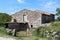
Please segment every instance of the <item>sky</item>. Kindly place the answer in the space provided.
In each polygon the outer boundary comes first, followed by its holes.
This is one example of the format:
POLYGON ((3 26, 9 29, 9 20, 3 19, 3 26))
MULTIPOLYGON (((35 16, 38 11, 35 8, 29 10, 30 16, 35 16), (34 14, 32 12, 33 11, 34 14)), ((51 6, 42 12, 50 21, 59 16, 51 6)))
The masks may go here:
POLYGON ((55 14, 56 12, 56 8, 60 8, 60 0, 0 0, 0 12, 6 13, 10 15, 14 14, 14 13, 19 11, 23 9, 38 10, 39 10, 51 13, 55 14))

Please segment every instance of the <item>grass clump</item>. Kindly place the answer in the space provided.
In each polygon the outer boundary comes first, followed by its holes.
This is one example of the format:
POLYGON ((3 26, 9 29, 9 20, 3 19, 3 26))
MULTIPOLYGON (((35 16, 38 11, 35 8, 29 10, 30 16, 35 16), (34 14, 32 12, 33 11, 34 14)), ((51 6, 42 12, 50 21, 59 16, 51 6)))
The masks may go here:
POLYGON ((19 31, 21 32, 17 32, 17 36, 24 37, 28 36, 27 35, 27 31, 19 31))
POLYGON ((57 22, 51 22, 50 26, 60 26, 60 21, 55 21, 57 22))

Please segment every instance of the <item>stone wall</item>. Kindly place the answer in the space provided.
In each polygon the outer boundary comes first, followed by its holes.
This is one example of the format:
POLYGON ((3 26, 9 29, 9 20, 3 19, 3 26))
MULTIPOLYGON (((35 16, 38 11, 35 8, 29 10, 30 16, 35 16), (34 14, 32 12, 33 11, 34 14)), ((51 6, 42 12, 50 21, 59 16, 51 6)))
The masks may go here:
POLYGON ((54 21, 54 16, 52 16, 48 13, 41 11, 33 11, 26 9, 24 9, 20 11, 15 13, 15 14, 12 15, 12 19, 16 19, 18 23, 19 22, 25 22, 23 20, 23 16, 24 14, 27 15, 27 21, 31 27, 32 24, 34 26, 32 27, 37 27, 41 25, 42 23, 51 22, 53 19, 54 21), (42 15, 43 14, 45 15, 42 15), (50 19, 51 19, 51 20, 50 21, 50 19))

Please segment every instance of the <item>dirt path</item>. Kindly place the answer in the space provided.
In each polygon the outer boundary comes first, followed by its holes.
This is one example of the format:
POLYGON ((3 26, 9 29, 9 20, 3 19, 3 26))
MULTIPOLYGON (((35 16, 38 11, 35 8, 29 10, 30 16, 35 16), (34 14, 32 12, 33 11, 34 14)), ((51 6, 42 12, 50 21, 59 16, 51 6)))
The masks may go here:
POLYGON ((10 38, 0 37, 0 40, 16 40, 14 38, 10 38))

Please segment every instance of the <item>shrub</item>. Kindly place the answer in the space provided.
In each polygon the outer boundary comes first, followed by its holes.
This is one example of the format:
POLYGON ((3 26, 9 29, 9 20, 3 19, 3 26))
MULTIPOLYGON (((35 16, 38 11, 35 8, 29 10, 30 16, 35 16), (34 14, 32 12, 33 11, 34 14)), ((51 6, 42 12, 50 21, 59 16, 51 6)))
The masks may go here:
POLYGON ((4 26, 5 21, 6 22, 10 22, 12 17, 9 15, 5 13, 0 13, 0 26, 4 26))
POLYGON ((51 22, 50 26, 60 26, 60 22, 58 21, 56 22, 51 22))
POLYGON ((39 27, 36 31, 36 35, 41 38, 42 37, 43 38, 48 36, 46 35, 48 34, 49 37, 47 38, 51 39, 52 37, 52 33, 55 32, 60 33, 60 27, 59 26, 55 27, 57 26, 46 26, 44 27, 39 27), (47 34, 45 32, 48 31, 47 33, 47 34))

